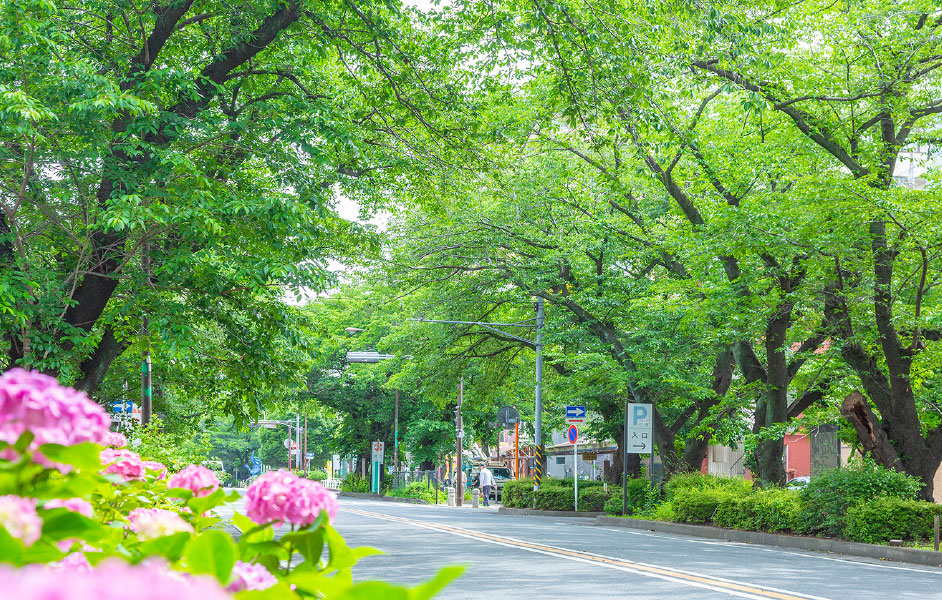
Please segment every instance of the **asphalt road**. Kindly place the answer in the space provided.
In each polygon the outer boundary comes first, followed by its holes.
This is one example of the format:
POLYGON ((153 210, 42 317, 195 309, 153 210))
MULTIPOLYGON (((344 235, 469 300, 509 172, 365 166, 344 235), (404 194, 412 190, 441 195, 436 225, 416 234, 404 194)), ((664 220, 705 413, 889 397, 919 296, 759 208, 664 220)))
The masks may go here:
MULTIPOLYGON (((443 566, 463 563, 468 569, 438 597, 447 600, 536 599, 678 599, 715 600, 737 598, 788 600, 879 600, 942 599, 942 569, 898 563, 711 540, 669 534, 600 527, 593 519, 498 515, 495 509, 451 508, 340 498, 341 511, 334 524, 351 546, 372 546, 384 554, 363 558, 353 569, 355 580, 379 579, 411 586, 430 578, 443 566)), ((219 510, 224 518, 233 509, 243 511, 242 500, 219 510)))
POLYGON ((355 578, 414 584, 431 577, 439 567, 451 564, 467 564, 467 572, 438 597, 446 599, 529 598, 601 599, 606 598, 715 600, 733 598, 792 600, 942 599, 942 569, 710 540, 668 534, 599 527, 593 519, 498 515, 493 509, 450 508, 401 504, 341 498, 341 512, 334 524, 351 546, 373 546, 385 554, 363 558, 354 570, 355 578))

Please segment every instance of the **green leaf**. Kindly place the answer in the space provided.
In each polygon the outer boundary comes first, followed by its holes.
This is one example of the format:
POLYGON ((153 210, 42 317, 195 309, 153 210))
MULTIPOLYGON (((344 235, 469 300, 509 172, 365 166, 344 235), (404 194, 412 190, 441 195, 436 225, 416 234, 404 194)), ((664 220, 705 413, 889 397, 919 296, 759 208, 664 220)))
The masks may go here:
POLYGON ((244 534, 256 527, 255 523, 245 515, 235 512, 231 519, 231 523, 236 527, 244 534))
POLYGON ((318 528, 316 529, 289 533, 282 536, 282 541, 290 544, 312 565, 316 565, 319 560, 324 548, 324 528, 318 528))
POLYGON ((223 584, 227 584, 236 558, 236 546, 229 534, 220 530, 211 530, 202 533, 190 540, 185 549, 183 555, 188 571, 195 574, 209 574, 214 576, 223 584))
POLYGON ((296 596, 287 582, 280 582, 277 584, 264 590, 254 590, 239 592, 234 597, 238 600, 285 600, 296 596))
POLYGON ((38 449, 45 457, 54 462, 72 465, 78 470, 90 470, 97 471, 101 469, 100 450, 98 445, 88 442, 83 443, 71 446, 64 446, 56 444, 45 444, 38 449))
POLYGON ((45 536, 55 541, 71 538, 77 538, 87 541, 96 541, 105 536, 105 529, 97 522, 76 512, 72 512, 64 508, 56 508, 51 510, 45 510, 40 512, 44 522, 43 531, 45 536))
POLYGON ((410 600, 426 600, 432 598, 464 573, 466 566, 448 566, 441 569, 434 578, 412 589, 409 596, 410 600))
POLYGON ((22 542, 18 539, 13 537, 7 532, 5 528, 0 527, 0 561, 6 562, 18 566, 22 564, 25 548, 22 542))
POLYGON ((348 569, 355 565, 361 558, 372 555, 383 554, 380 550, 368 547, 350 548, 339 533, 332 527, 328 525, 323 528, 326 534, 326 539, 330 553, 330 558, 326 567, 327 571, 348 569))
POLYGON ((186 532, 178 532, 168 536, 164 536, 143 542, 136 546, 134 549, 142 555, 140 558, 144 558, 148 556, 157 555, 165 557, 170 562, 176 562, 182 555, 184 548, 193 534, 186 532))

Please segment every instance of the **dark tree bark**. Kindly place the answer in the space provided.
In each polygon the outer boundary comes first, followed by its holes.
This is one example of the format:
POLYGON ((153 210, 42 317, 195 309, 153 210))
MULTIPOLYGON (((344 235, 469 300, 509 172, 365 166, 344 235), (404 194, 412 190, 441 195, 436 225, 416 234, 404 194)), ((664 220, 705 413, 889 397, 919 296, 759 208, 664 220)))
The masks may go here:
POLYGON ((99 343, 92 354, 83 361, 80 369, 83 376, 73 385, 77 389, 83 390, 91 396, 95 393, 102 382, 112 362, 122 354, 129 345, 126 341, 117 339, 112 328, 108 327, 99 343))

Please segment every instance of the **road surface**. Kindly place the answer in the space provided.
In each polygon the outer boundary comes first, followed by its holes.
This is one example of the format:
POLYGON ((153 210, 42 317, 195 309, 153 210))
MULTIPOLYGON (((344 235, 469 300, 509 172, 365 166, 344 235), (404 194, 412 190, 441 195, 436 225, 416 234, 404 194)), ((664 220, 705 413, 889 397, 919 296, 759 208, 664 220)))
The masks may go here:
MULTIPOLYGON (((437 597, 445 600, 540 599, 724 600, 737 598, 787 600, 891 600, 942 599, 942 569, 829 554, 598 526, 593 519, 498 515, 495 509, 453 508, 340 498, 341 510, 334 524, 350 546, 372 546, 385 554, 363 558, 352 571, 356 580, 380 579, 410 586, 431 578, 441 566, 466 564, 466 573, 437 597)), ((224 518, 234 509, 244 513, 244 499, 220 508, 224 518)))
POLYGON ((341 510, 335 525, 351 546, 367 545, 381 550, 386 554, 364 558, 353 571, 357 579, 379 579, 411 585, 431 577, 439 567, 451 564, 467 564, 467 572, 438 597, 445 599, 530 598, 602 599, 606 598, 714 600, 736 598, 789 600, 942 599, 942 569, 817 553, 596 526, 594 519, 498 515, 495 511, 411 505, 341 498, 341 510))

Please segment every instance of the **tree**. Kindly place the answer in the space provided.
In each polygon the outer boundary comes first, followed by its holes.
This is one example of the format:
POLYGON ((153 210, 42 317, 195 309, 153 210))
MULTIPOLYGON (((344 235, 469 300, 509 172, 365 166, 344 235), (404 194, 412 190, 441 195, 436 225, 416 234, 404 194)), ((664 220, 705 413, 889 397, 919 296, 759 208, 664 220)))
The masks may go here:
POLYGON ((0 327, 6 362, 53 372, 91 392, 97 391, 112 364, 137 338, 176 359, 183 352, 192 363, 205 351, 204 336, 214 337, 229 353, 222 370, 247 375, 233 357, 259 358, 269 352, 274 329, 292 345, 284 291, 324 287, 331 278, 325 266, 326 259, 376 247, 372 233, 339 218, 332 209, 339 196, 355 200, 365 207, 381 205, 390 191, 408 182, 412 161, 451 146, 465 105, 445 76, 456 64, 420 23, 420 15, 393 4, 300 3, 251 4, 232 14, 231 7, 209 0, 185 0, 138 7, 121 3, 79 2, 61 6, 38 2, 5 2, 0 37, 0 327))

